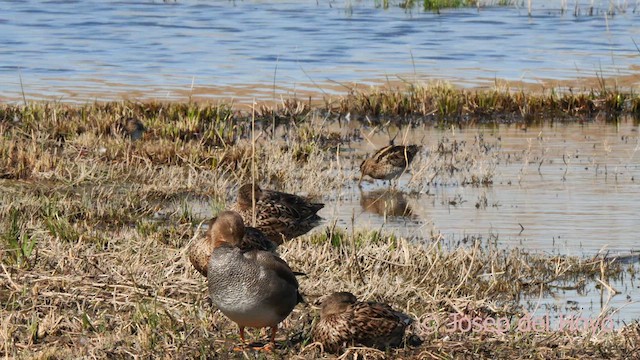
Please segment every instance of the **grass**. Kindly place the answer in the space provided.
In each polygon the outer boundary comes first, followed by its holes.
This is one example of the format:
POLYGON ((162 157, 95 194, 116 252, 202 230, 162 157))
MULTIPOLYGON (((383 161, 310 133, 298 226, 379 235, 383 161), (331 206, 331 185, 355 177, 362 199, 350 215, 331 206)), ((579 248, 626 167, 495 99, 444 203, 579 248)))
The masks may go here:
POLYGON ((424 0, 422 3, 422 7, 424 11, 437 11, 441 9, 448 8, 472 7, 479 6, 478 2, 474 0, 424 0))
POLYGON ((446 124, 460 124, 498 122, 511 122, 538 123, 549 121, 588 119, 598 116, 603 116, 612 121, 624 115, 639 116, 640 99, 636 94, 607 89, 604 83, 600 89, 577 93, 551 90, 541 94, 495 89, 486 91, 457 89, 446 83, 435 83, 427 86, 409 86, 405 91, 375 89, 365 92, 353 91, 347 96, 336 102, 337 112, 363 114, 375 117, 387 117, 409 119, 413 121, 431 121, 446 124))
MULTIPOLYGON (((419 245, 398 238, 369 233, 341 234, 341 243, 329 242, 325 234, 318 233, 287 243, 280 252, 292 267, 308 274, 299 281, 309 304, 298 307, 284 323, 279 339, 289 339, 276 354, 289 358, 315 358, 323 356, 308 337, 318 309, 313 305, 320 296, 336 290, 348 290, 365 299, 386 301, 415 317, 417 321, 411 332, 425 340, 425 344, 384 353, 363 349, 348 350, 376 357, 395 357, 522 356, 529 354, 543 357, 551 355, 597 357, 606 354, 625 356, 632 354, 638 341, 638 328, 630 326, 613 333, 599 333, 592 337, 572 334, 533 333, 523 334, 513 330, 494 337, 472 332, 448 334, 441 328, 438 332, 428 323, 436 318, 444 326, 450 313, 476 314, 514 318, 523 316, 516 300, 524 292, 549 291, 550 284, 574 284, 579 281, 593 282, 597 278, 606 280, 625 271, 620 265, 602 260, 539 256, 516 250, 505 252, 479 242, 448 251, 435 240, 419 245)), ((3 276, 0 340, 0 352, 7 356, 60 358, 84 356, 111 357, 174 357, 205 358, 230 355, 229 349, 238 342, 237 327, 207 304, 205 280, 194 272, 183 253, 191 232, 178 238, 175 244, 167 244, 155 233, 144 236, 124 226, 109 232, 110 240, 106 248, 98 249, 87 242, 62 242, 49 233, 41 235, 39 259, 28 269, 10 265, 3 259, 6 272, 3 276)))
MULTIPOLYGON (((126 177, 131 181, 149 184, 155 182, 150 177, 156 167, 165 172, 177 171, 185 166, 198 171, 225 168, 235 173, 240 180, 247 178, 248 167, 250 116, 232 110, 231 105, 137 103, 110 103, 79 106, 51 103, 34 103, 26 105, 0 105, 0 178, 11 179, 44 179, 62 183, 80 185, 84 182, 95 182, 98 178, 107 183, 126 177), (144 142, 132 144, 117 128, 126 117, 139 118, 148 128, 144 142)), ((346 114, 367 126, 394 123, 428 123, 442 126, 484 123, 518 122, 527 125, 561 121, 589 121, 597 117, 613 122, 624 116, 640 117, 640 98, 633 94, 603 88, 577 94, 555 92, 536 95, 504 90, 480 91, 458 90, 441 82, 428 86, 411 86, 403 90, 374 89, 369 92, 353 92, 344 98, 326 99, 324 105, 313 107, 308 103, 289 99, 272 108, 259 107, 256 118, 265 131, 261 143, 279 135, 290 139, 274 153, 293 158, 300 163, 322 159, 327 149, 336 149, 353 139, 330 131, 323 125, 346 114), (288 126, 287 134, 276 134, 271 130, 274 123, 288 126)), ((286 183, 287 171, 262 167, 258 175, 273 182, 286 183)), ((271 149, 256 155, 261 161, 272 153, 271 149)), ((160 192, 163 186, 159 184, 151 191, 160 192)), ((483 182, 488 180, 480 178, 464 181, 483 182)))
MULTIPOLYGON (((596 257, 588 259, 497 249, 492 240, 480 241, 472 237, 462 247, 447 246, 437 234, 418 243, 383 231, 344 233, 329 225, 284 245, 280 251, 291 267, 308 275, 299 279, 308 304, 297 307, 278 334, 281 345, 274 355, 230 352, 238 340, 237 327, 208 304, 205 280, 190 266, 184 251, 204 219, 187 203, 193 199, 219 209, 228 204, 237 185, 251 178, 252 151, 250 115, 236 112, 231 105, 138 103, 134 102, 76 105, 40 103, 0 106, 0 355, 9 358, 103 358, 162 357, 209 358, 242 357, 307 358, 330 357, 314 345, 308 334, 318 316, 317 301, 321 296, 336 290, 353 291, 360 299, 386 301, 417 319, 410 332, 424 340, 424 344, 385 352, 351 347, 344 357, 359 355, 369 358, 460 358, 553 357, 576 358, 626 357, 637 355, 640 328, 634 323, 611 332, 519 332, 512 329, 500 335, 475 332, 445 333, 450 314, 517 319, 523 317, 522 297, 554 293, 560 287, 603 286, 622 277, 635 277, 634 269, 596 257), (130 116, 140 119, 148 130, 140 141, 132 141, 122 129, 121 122, 130 116)), ((359 127, 392 127, 399 123, 420 121, 439 126, 488 122, 585 121, 604 113, 611 122, 621 115, 638 115, 638 98, 632 94, 598 91, 575 95, 534 95, 498 91, 472 92, 437 84, 430 87, 357 93, 316 106, 295 100, 257 109, 256 175, 262 182, 286 191, 310 195, 335 194, 353 181, 351 171, 363 159, 347 151, 353 143, 363 141, 358 133, 335 132, 329 123, 344 120, 347 113, 359 127)), ((411 190, 427 185, 491 186, 501 147, 479 135, 472 142, 444 138, 427 149, 438 156, 414 166, 411 190)))

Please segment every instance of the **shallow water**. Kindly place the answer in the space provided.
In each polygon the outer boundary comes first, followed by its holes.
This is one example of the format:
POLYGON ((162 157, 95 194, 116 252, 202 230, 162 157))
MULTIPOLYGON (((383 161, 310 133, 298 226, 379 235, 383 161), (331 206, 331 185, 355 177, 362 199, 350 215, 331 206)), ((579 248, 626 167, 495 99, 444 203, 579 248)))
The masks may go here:
MULTIPOLYGON (((536 253, 562 254, 590 257, 599 253, 608 256, 631 256, 627 259, 638 268, 640 211, 640 137, 638 125, 629 121, 614 125, 600 123, 578 124, 562 124, 524 129, 519 126, 500 125, 496 127, 440 130, 433 128, 416 128, 406 133, 405 143, 420 143, 430 149, 413 162, 414 174, 436 163, 435 145, 444 138, 472 144, 481 133, 485 145, 494 146, 486 155, 477 157, 474 172, 489 171, 493 176, 491 185, 461 185, 443 178, 440 185, 426 185, 408 173, 401 178, 396 192, 390 192, 382 182, 366 183, 362 194, 355 186, 344 191, 339 200, 330 199, 321 214, 347 231, 354 225, 358 229, 377 229, 429 242, 438 234, 442 243, 450 247, 472 245, 475 239, 493 243, 502 248, 523 248, 536 253)), ((639 285, 628 275, 610 284, 620 293, 614 296, 604 287, 596 288, 594 282, 583 291, 558 290, 554 297, 534 297, 524 299, 534 317, 550 316, 550 329, 559 329, 562 325, 559 316, 596 320, 601 311, 612 311, 609 325, 617 328, 640 316, 639 285)), ((376 146, 387 145, 387 134, 370 138, 376 146)), ((373 146, 365 145, 363 150, 371 151, 373 146)))
MULTIPOLYGON (((335 220, 346 229, 350 229, 353 217, 356 228, 384 229, 410 237, 425 238, 439 234, 454 245, 469 235, 482 235, 485 239, 497 237, 497 242, 506 247, 518 247, 571 255, 590 256, 602 251, 614 253, 627 253, 640 250, 637 235, 640 207, 640 144, 637 124, 625 122, 617 126, 602 124, 559 124, 523 130, 518 126, 501 125, 493 128, 442 130, 431 128, 415 128, 404 141, 408 143, 421 143, 427 148, 413 164, 413 173, 433 166, 436 160, 435 145, 444 138, 472 144, 480 133, 485 143, 494 147, 487 155, 477 156, 474 173, 491 173, 492 185, 462 185, 457 178, 445 179, 436 184, 427 184, 418 176, 414 180, 409 172, 403 175, 396 191, 385 191, 390 187, 381 181, 365 182, 362 191, 354 185, 346 188, 338 196, 326 198, 327 205, 321 214, 328 219, 335 220)), ((370 138, 374 145, 382 147, 389 138, 383 134, 370 138)), ((362 150, 372 152, 374 146, 366 144, 362 150)), ((468 145, 471 155, 474 146, 468 145)))
MULTIPOLYGON (((592 123, 579 124, 575 123, 523 128, 513 125, 458 129, 438 129, 431 126, 400 130, 396 143, 420 143, 425 147, 412 165, 411 171, 404 174, 394 190, 381 181, 364 182, 362 190, 357 187, 358 168, 362 156, 389 143, 388 133, 367 134, 368 141, 351 144, 351 151, 344 151, 347 177, 355 179, 339 190, 325 194, 322 200, 327 205, 318 213, 325 218, 325 223, 312 231, 320 233, 333 226, 347 232, 354 230, 380 230, 386 233, 410 238, 417 242, 439 241, 447 247, 471 246, 476 240, 503 248, 521 248, 534 253, 571 255, 590 258, 599 254, 610 257, 623 256, 638 272, 640 211, 640 127, 631 121, 623 121, 618 124, 592 123), (431 183, 426 182, 442 155, 437 154, 438 144, 457 141, 461 148, 460 152, 474 159, 469 173, 489 173, 493 183, 486 185, 463 184, 460 176, 435 177, 431 183), (489 150, 475 153, 478 148, 489 150)), ((596 288, 594 280, 589 280, 585 290, 557 290, 556 296, 524 298, 523 304, 539 318, 549 313, 551 328, 559 328, 558 315, 595 319, 601 311, 618 309, 611 317, 615 328, 640 316, 639 284, 627 274, 621 279, 613 281, 610 285, 621 293, 610 298, 605 287, 596 288)), ((213 214, 212 204, 193 200, 188 207, 198 216, 207 217, 213 214)), ((348 134, 351 130, 346 127, 341 130, 348 134)))
POLYGON ((121 98, 185 100, 191 96, 195 98, 276 99, 282 94, 329 93, 345 92, 351 82, 369 84, 436 79, 444 79, 463 86, 491 86, 496 79, 548 84, 540 79, 573 79, 618 76, 625 77, 624 86, 639 85, 638 62, 640 55, 633 41, 638 41, 638 3, 596 0, 594 15, 589 15, 590 1, 573 2, 563 13, 561 0, 533 1, 532 16, 522 7, 484 7, 480 9, 445 9, 439 13, 402 9, 396 4, 388 9, 377 8, 375 1, 200 1, 188 0, 173 2, 147 1, 22 1, 0 0, 0 100, 22 101, 22 89, 28 99, 54 98, 70 101, 104 100, 121 98))

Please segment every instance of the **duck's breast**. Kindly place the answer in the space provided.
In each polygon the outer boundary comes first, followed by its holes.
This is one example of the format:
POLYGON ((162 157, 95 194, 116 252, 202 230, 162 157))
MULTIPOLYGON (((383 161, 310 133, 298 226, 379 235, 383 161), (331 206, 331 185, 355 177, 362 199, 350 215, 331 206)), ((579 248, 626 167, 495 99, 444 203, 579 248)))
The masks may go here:
POLYGON ((227 317, 242 326, 254 327, 275 326, 287 316, 295 305, 297 289, 286 286, 275 272, 259 264, 251 254, 256 253, 265 256, 272 253, 261 251, 243 252, 239 249, 218 248, 214 250, 209 263, 209 270, 208 275, 210 299, 227 317))

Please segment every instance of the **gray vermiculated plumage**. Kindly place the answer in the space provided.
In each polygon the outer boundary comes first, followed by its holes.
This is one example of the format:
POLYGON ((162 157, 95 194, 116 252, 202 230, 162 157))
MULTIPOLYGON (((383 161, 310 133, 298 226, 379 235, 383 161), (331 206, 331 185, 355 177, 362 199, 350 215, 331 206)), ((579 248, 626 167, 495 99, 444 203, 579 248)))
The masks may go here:
POLYGON ((271 327, 272 331, 271 342, 273 342, 278 324, 289 315, 297 303, 302 302, 302 297, 298 290, 299 286, 294 273, 287 264, 273 252, 255 249, 244 250, 239 247, 245 234, 245 229, 242 219, 238 213, 231 211, 223 211, 213 225, 219 232, 213 250, 209 259, 207 271, 209 297, 214 305, 226 316, 239 325, 242 340, 245 327, 271 327))
MULTIPOLYGON (((223 242, 219 238, 224 235, 224 231, 221 231, 219 223, 216 227, 217 216, 209 220, 209 226, 206 232, 195 240, 191 245, 189 249, 189 257, 190 261, 196 270, 206 277, 209 259, 211 254, 217 243, 223 242)), ((242 239, 236 246, 244 251, 255 250, 259 250, 275 252, 278 245, 270 240, 266 235, 259 230, 251 227, 245 227, 242 239)))
POLYGON ((240 249, 224 245, 215 249, 211 256, 208 268, 208 274, 209 296, 213 303, 228 317, 242 327, 274 327, 287 317, 301 298, 298 289, 298 283, 293 273, 286 263, 272 253, 258 250, 253 250, 244 252, 240 249))

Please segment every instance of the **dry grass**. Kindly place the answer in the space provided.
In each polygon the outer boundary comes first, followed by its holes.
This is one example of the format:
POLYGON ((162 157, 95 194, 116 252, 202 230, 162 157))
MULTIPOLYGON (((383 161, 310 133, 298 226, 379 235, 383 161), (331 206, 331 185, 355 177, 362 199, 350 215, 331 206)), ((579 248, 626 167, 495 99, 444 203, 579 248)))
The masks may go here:
MULTIPOLYGON (((341 152, 341 147, 353 140, 352 134, 331 133, 327 126, 330 110, 316 111, 292 101, 283 103, 282 108, 259 110, 262 119, 254 156, 247 118, 231 111, 229 107, 194 104, 155 104, 117 103, 70 106, 60 104, 0 105, 0 320, 0 356, 7 358, 260 358, 266 355, 252 352, 234 353, 229 349, 239 341, 236 326, 208 304, 205 280, 190 266, 184 252, 202 219, 187 203, 188 199, 200 200, 217 210, 225 206, 237 186, 251 178, 252 163, 261 182, 287 191, 317 196, 340 189, 352 181, 351 167, 357 162, 341 152), (142 141, 132 141, 121 129, 121 122, 129 116, 140 117, 147 129, 142 141), (273 132, 273 121, 284 121, 288 125, 273 132)), ((419 243, 376 232, 345 234, 327 227, 283 245, 280 252, 293 268, 308 275, 299 279, 309 304, 298 307, 283 324, 278 352, 266 357, 299 358, 328 357, 308 337, 317 315, 314 301, 334 290, 352 291, 361 299, 385 301, 417 318, 411 331, 425 342, 386 352, 352 348, 344 356, 360 355, 365 358, 550 358, 591 358, 637 356, 640 331, 636 324, 608 333, 522 333, 514 330, 499 334, 480 332, 446 333, 431 326, 434 320, 443 325, 452 313, 489 317, 522 317, 521 296, 553 292, 557 286, 577 287, 616 279, 628 269, 605 260, 536 255, 517 250, 502 251, 480 241, 471 241, 468 246, 450 249, 437 237, 419 243)), ((479 137, 472 144, 445 140, 429 149, 439 160, 420 164, 414 171, 417 183, 490 185, 497 146, 479 137)), ((342 110, 401 114, 412 113, 401 106, 360 107, 358 100, 342 110)))
POLYGON ((576 93, 569 91, 560 92, 553 89, 541 94, 534 94, 523 91, 515 91, 497 88, 485 91, 457 89, 446 83, 439 82, 423 86, 410 85, 405 89, 372 89, 368 91, 353 91, 347 96, 336 101, 333 107, 337 113, 351 113, 363 116, 367 115, 375 119, 381 116, 407 120, 414 122, 431 121, 443 124, 453 123, 457 124, 511 122, 523 122, 528 124, 562 120, 589 119, 599 116, 614 120, 623 115, 633 115, 637 117, 640 113, 640 98, 635 94, 608 89, 603 80, 600 89, 576 93))
MULTIPOLYGON (((38 250, 19 262, 11 261, 12 248, 5 248, 2 267, 0 350, 6 356, 55 358, 84 357, 224 357, 233 353, 228 351, 238 340, 236 326, 208 305, 205 280, 188 263, 184 250, 193 234, 191 225, 116 227, 103 233, 108 239, 99 245, 87 235, 71 241, 47 230, 36 221, 21 218, 22 238, 35 238, 38 250)), ((620 266, 597 259, 588 260, 560 257, 545 258, 517 251, 503 252, 478 243, 466 248, 446 250, 436 241, 421 245, 376 233, 363 233, 352 236, 335 233, 328 236, 321 233, 294 240, 283 247, 281 253, 292 267, 308 274, 299 281, 309 304, 298 307, 284 323, 280 338, 283 344, 276 355, 294 358, 314 358, 323 356, 308 337, 317 310, 312 304, 321 296, 336 290, 352 291, 362 298, 387 301, 418 319, 411 332, 426 341, 422 346, 411 346, 385 354, 370 350, 361 350, 364 354, 394 357, 445 357, 537 354, 540 358, 552 354, 570 356, 628 355, 635 351, 638 339, 638 328, 627 328, 615 333, 586 334, 538 333, 523 334, 513 330, 502 335, 477 332, 447 334, 429 327, 428 321, 439 319, 444 325, 450 313, 475 314, 497 317, 519 317, 521 313, 517 300, 522 293, 549 291, 549 285, 589 282, 601 277, 601 266, 605 269, 605 280, 621 271, 620 266), (635 337, 623 337, 622 332, 631 332, 635 337)))

